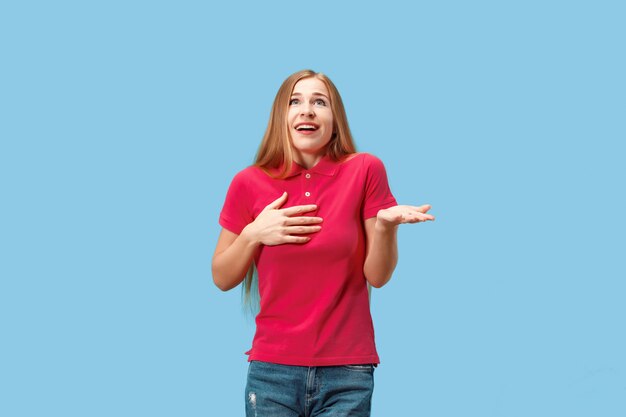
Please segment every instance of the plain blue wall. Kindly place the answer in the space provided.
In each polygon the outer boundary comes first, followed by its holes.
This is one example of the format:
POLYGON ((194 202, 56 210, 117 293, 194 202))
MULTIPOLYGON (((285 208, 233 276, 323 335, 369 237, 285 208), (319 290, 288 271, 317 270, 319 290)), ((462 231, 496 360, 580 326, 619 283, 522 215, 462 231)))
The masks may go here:
POLYGON ((241 313, 239 289, 222 294, 212 283, 210 262, 219 229, 218 216, 231 176, 251 162, 266 125, 272 100, 284 77, 306 67, 329 74, 341 91, 359 150, 377 154, 386 164, 392 190, 401 204, 433 204, 434 223, 402 226, 399 235, 400 261, 391 283, 373 293, 372 309, 382 364, 377 370, 372 416, 576 417, 626 416, 624 216, 625 7, 618 1, 332 2, 233 2, 216 5, 205 2, 76 2, 58 1, 0 5, 0 212, 0 333, 0 414, 4 416, 242 416, 247 362, 243 352, 249 348, 254 329, 241 313))

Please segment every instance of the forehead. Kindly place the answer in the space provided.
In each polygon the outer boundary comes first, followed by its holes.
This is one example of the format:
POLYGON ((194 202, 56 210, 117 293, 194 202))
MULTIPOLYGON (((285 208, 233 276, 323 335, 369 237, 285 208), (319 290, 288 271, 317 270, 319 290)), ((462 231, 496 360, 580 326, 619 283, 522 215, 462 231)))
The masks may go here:
POLYGON ((319 93, 324 95, 328 97, 329 95, 328 90, 325 83, 319 79, 315 78, 307 78, 301 80, 296 83, 293 90, 293 94, 308 94, 319 93))

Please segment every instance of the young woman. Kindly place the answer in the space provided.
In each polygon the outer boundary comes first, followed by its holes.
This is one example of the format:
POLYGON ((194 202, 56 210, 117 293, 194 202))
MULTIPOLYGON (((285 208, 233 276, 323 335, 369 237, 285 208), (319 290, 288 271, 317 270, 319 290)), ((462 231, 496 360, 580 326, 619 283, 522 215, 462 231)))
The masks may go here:
POLYGON ((252 347, 248 352, 249 368, 246 389, 246 414, 254 417, 299 416, 370 416, 374 368, 379 363, 369 306, 368 285, 378 288, 388 282, 397 263, 397 228, 399 224, 435 220, 428 212, 430 206, 398 205, 389 188, 384 166, 378 158, 368 153, 356 153, 342 101, 334 84, 323 74, 304 69, 287 78, 276 95, 268 125, 254 164, 237 173, 229 187, 219 221, 222 227, 212 264, 214 282, 223 291, 231 289, 243 282, 248 296, 256 267, 260 305, 252 347))

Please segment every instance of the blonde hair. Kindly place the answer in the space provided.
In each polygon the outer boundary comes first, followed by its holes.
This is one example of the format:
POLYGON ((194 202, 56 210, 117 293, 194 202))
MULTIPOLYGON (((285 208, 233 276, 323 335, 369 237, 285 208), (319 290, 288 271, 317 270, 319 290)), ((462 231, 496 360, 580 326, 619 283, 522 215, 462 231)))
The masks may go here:
MULTIPOLYGON (((350 131, 344 106, 340 95, 334 84, 325 74, 306 69, 299 71, 289 76, 280 86, 273 103, 267 128, 257 152, 254 165, 262 169, 271 176, 277 179, 285 179, 290 172, 294 159, 291 136, 288 129, 287 114, 292 93, 295 86, 301 79, 316 78, 324 82, 329 93, 330 105, 333 117, 333 135, 327 146, 326 153, 333 161, 340 161, 349 155, 356 153, 356 148, 350 131), (277 175, 271 174, 268 170, 281 168, 277 175)), ((244 307, 251 304, 251 289, 257 285, 254 262, 253 261, 245 278, 243 288, 244 307)))
POLYGON ((333 135, 326 151, 333 161, 339 161, 345 156, 356 152, 342 100, 337 89, 330 79, 324 73, 317 73, 311 70, 302 70, 291 75, 283 82, 276 95, 272 108, 267 128, 257 152, 254 165, 266 170, 270 168, 278 168, 282 166, 282 170, 275 178, 285 178, 288 174, 294 160, 291 138, 288 127, 287 114, 292 93, 295 86, 301 79, 316 78, 325 83, 330 95, 329 99, 333 117, 333 135))

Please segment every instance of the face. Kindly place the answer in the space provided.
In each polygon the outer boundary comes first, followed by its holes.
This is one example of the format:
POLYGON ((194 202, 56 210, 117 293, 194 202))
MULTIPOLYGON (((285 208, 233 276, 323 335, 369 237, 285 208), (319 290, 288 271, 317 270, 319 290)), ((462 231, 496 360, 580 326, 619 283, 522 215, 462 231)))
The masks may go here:
POLYGON ((290 100, 287 118, 289 131, 292 139, 292 144, 297 153, 302 153, 314 155, 319 155, 325 152, 326 146, 330 141, 333 133, 333 118, 328 90, 324 82, 316 78, 307 78, 298 81, 294 87, 290 100))

